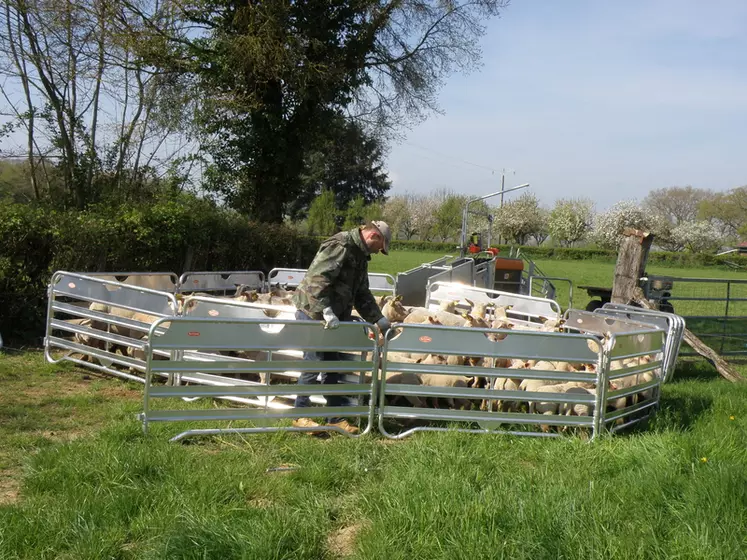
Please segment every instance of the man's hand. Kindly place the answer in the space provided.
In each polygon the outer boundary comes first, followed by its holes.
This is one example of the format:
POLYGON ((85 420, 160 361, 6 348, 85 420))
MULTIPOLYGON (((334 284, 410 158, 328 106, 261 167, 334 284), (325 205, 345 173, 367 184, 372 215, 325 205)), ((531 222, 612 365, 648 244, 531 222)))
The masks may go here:
POLYGON ((375 324, 378 326, 382 333, 386 332, 390 329, 391 325, 390 321, 385 317, 383 317, 375 324))
POLYGON ((331 307, 328 307, 323 310, 323 317, 325 321, 324 329, 335 329, 339 327, 340 321, 333 311, 331 307))

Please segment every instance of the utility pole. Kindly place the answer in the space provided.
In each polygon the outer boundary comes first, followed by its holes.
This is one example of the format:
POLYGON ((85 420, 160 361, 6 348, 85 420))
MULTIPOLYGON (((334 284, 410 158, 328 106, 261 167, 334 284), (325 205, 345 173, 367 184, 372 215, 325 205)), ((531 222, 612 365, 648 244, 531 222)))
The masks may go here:
MULTIPOLYGON (((506 169, 503 167, 501 174, 501 180, 500 203, 500 208, 502 208, 504 203, 505 180, 506 169)), ((498 240, 498 245, 500 245, 502 241, 502 237, 499 233, 498 240)))

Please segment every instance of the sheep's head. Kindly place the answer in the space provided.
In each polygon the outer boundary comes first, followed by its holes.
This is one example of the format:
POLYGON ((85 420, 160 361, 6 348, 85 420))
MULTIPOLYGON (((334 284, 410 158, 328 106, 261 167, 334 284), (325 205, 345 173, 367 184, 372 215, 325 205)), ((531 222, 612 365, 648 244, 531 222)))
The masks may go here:
POLYGON ((439 306, 440 310, 448 312, 453 313, 456 311, 457 304, 458 302, 454 300, 451 300, 447 301, 442 301, 439 306))

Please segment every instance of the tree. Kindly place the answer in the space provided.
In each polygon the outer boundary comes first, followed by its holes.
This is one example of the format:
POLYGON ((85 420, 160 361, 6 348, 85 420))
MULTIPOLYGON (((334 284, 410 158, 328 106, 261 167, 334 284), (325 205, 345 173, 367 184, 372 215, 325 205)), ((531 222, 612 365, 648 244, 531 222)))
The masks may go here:
POLYGON ((466 197, 449 193, 444 196, 437 208, 434 218, 433 233, 444 242, 450 239, 454 239, 460 234, 463 210, 466 201, 466 197))
MULTIPOLYGON (((3 146, 6 156, 25 155, 31 189, 36 200, 51 200, 61 206, 73 205, 82 208, 106 194, 118 196, 127 191, 125 182, 151 187, 175 162, 181 148, 171 151, 163 147, 165 139, 175 135, 173 115, 185 113, 184 85, 172 76, 167 77, 155 66, 146 66, 141 58, 133 54, 133 43, 141 46, 149 44, 136 24, 124 20, 121 0, 69 0, 65 2, 41 2, 37 0, 6 0, 0 13, 0 72, 6 79, 0 83, 0 93, 4 102, 2 112, 25 137, 25 146, 3 146)), ((165 30, 173 29, 173 18, 165 13, 158 24, 165 30)))
POLYGON ((550 236, 549 225, 549 218, 550 214, 548 210, 543 208, 539 208, 539 213, 536 228, 530 235, 535 241, 536 245, 540 245, 550 236))
POLYGON ((495 220, 497 229, 502 237, 521 245, 525 244, 528 238, 532 236, 536 238, 541 236, 546 225, 546 221, 536 196, 530 193, 524 193, 521 197, 505 204, 497 210, 495 220))
MULTIPOLYGON (((341 114, 352 115, 358 125, 375 136, 418 120, 435 108, 435 97, 446 76, 454 70, 467 71, 479 61, 478 38, 482 35, 486 19, 497 14, 504 0, 470 0, 459 3, 427 0, 333 0, 326 2, 247 2, 243 0, 171 0, 191 29, 179 35, 159 34, 167 40, 160 51, 144 53, 160 63, 168 60, 175 71, 189 72, 198 78, 203 94, 199 112, 202 144, 211 161, 209 183, 231 206, 260 220, 280 222, 291 201, 311 198, 303 193, 312 187, 301 180, 310 155, 319 149, 320 141, 341 114)), ((130 10, 141 18, 149 29, 160 29, 154 17, 130 2, 130 10)))
POLYGON ((384 203, 382 218, 389 224, 395 240, 401 233, 406 240, 410 240, 417 232, 414 222, 413 215, 416 202, 416 197, 410 193, 403 195, 398 195, 390 198, 384 203))
POLYGON ((735 239, 747 232, 743 230, 747 224, 747 186, 742 186, 731 190, 725 193, 716 193, 712 197, 701 202, 699 208, 698 219, 712 222, 720 229, 722 238, 735 239))
POLYGON ((432 195, 427 196, 420 196, 414 202, 412 213, 412 217, 414 229, 421 240, 426 241, 430 241, 435 237, 436 212, 441 202, 438 197, 432 195))
POLYGON ((623 230, 627 227, 651 231, 652 220, 651 215, 646 213, 635 201, 625 200, 617 203, 608 210, 596 216, 593 229, 592 238, 600 247, 610 249, 617 249, 623 237, 623 230))
POLYGON ((391 183, 384 168, 384 154, 380 141, 364 132, 357 124, 338 116, 321 137, 317 140, 313 151, 307 152, 304 164, 304 170, 300 178, 301 183, 298 197, 288 203, 287 212, 292 218, 298 218, 304 215, 312 198, 324 188, 332 190, 335 194, 338 209, 344 211, 354 199, 361 197, 365 205, 369 205, 382 198, 391 187, 391 183))
POLYGON ((335 196, 331 190, 323 190, 321 194, 313 200, 309 210, 307 222, 309 233, 328 236, 333 234, 337 229, 338 212, 336 207, 335 196))
POLYGON ((673 228, 672 232, 672 236, 679 241, 680 245, 692 252, 712 252, 716 250, 721 246, 722 238, 719 231, 712 223, 705 221, 683 221, 673 228))
POLYGON ((358 196, 350 201, 344 215, 345 219, 342 229, 344 230, 348 230, 360 225, 365 222, 366 204, 362 196, 358 196))
POLYGON ((700 205, 704 201, 710 199, 713 195, 712 191, 694 188, 692 186, 680 187, 673 187, 656 189, 651 191, 644 200, 642 206, 661 217, 665 218, 674 226, 683 222, 690 222, 696 220, 700 205))
POLYGON ((553 240, 562 246, 571 246, 584 239, 591 229, 593 221, 593 201, 586 199, 559 199, 550 213, 548 220, 548 227, 549 233, 553 240))

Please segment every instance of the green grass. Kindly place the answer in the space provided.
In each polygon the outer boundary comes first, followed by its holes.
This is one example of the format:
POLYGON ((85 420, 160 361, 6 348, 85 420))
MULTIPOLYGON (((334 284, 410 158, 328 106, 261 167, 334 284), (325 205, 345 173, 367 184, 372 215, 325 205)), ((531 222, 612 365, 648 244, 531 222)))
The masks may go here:
POLYGON ((47 365, 38 351, 19 355, 0 355, 0 450, 0 558, 140 559, 161 558, 399 558, 626 559, 635 558, 740 559, 747 551, 747 386, 726 383, 706 363, 683 363, 663 393, 662 409, 646 430, 587 443, 579 439, 550 440, 443 433, 420 434, 399 443, 374 435, 355 441, 336 436, 324 441, 295 433, 195 439, 181 445, 166 442, 182 425, 155 425, 147 437, 133 415, 141 409, 141 387, 113 379, 101 379, 73 368, 47 365))
MULTIPOLYGON (((395 443, 375 434, 355 441, 337 436, 321 440, 298 434, 273 434, 195 439, 176 445, 167 440, 186 426, 157 423, 146 437, 134 415, 142 409, 142 386, 68 367, 45 364, 40 353, 0 354, 0 559, 303 558, 410 559, 414 558, 609 559, 620 558, 743 559, 747 554, 747 385, 726 383, 707 362, 680 362, 673 382, 664 387, 660 412, 649 425, 629 434, 605 437, 591 444, 577 438, 554 440, 443 433, 422 433, 395 443)), ((610 285, 613 266, 588 262, 538 261, 546 274, 571 277, 577 283, 610 285)), ((443 255, 399 252, 373 258, 371 271, 397 273, 443 255)), ((677 275, 716 275, 710 270, 677 271, 677 275)), ((216 406, 207 399, 200 406, 216 406)))

